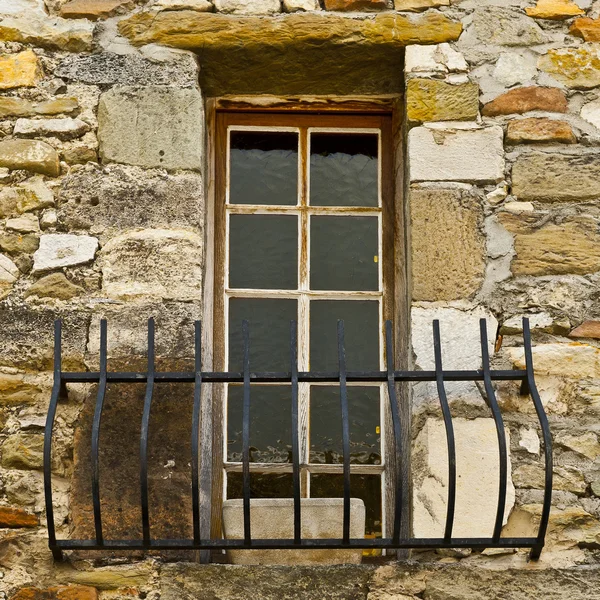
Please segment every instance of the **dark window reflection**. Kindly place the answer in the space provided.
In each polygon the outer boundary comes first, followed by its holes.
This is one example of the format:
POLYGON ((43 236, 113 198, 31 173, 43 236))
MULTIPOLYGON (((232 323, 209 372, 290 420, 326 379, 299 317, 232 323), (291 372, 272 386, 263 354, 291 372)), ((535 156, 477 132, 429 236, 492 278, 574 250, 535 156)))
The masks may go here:
MULTIPOLYGON (((291 474, 268 474, 250 473, 250 494, 252 498, 293 498, 293 478, 291 474)), ((227 498, 232 499, 238 499, 243 497, 242 477, 242 473, 229 473, 227 477, 227 498)))

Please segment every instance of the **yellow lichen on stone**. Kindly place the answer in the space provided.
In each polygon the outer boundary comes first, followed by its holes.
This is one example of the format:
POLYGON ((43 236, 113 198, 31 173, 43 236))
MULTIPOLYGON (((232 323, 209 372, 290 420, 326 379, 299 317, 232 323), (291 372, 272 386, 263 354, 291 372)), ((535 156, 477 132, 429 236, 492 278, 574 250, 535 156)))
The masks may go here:
POLYGON ((459 120, 471 120, 477 118, 479 107, 479 88, 477 84, 469 82, 453 85, 440 80, 426 79, 411 79, 407 86, 407 115, 409 120, 415 122, 459 120))
POLYGON ((7 89, 20 87, 24 86, 31 87, 35 86, 38 79, 41 74, 41 71, 37 56, 31 49, 18 53, 19 54, 5 55, 0 55, 0 89, 7 89))
POLYGON ((569 87, 579 89, 589 89, 600 85, 600 44, 588 43, 578 47, 552 49, 538 60, 538 68, 550 74, 557 80, 569 87))
POLYGON ((525 9, 527 15, 534 18, 557 20, 563 20, 575 16, 579 16, 586 12, 571 0, 538 0, 536 6, 525 9))

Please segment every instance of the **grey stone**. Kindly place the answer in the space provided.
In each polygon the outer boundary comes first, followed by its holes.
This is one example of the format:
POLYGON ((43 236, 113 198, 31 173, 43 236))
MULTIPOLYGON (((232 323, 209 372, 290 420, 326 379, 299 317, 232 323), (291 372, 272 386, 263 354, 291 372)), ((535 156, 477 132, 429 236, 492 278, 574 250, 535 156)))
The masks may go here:
POLYGON ((89 125, 80 119, 72 118, 50 119, 31 119, 21 118, 16 121, 13 133, 18 136, 27 137, 52 136, 66 140, 80 137, 90 129, 89 125))
POLYGON ((66 177, 58 194, 58 213, 61 226, 67 230, 80 229, 89 229, 93 226, 95 231, 101 231, 100 238, 104 239, 113 233, 130 228, 141 228, 166 226, 202 228, 203 218, 203 189, 201 175, 192 173, 168 174, 146 171, 138 167, 113 165, 103 170, 92 167, 74 172, 66 177))
POLYGON ((200 170, 202 166, 203 122, 203 106, 200 91, 193 89, 189 90, 150 86, 145 88, 127 87, 115 88, 101 95, 98 112, 98 136, 101 158, 107 162, 117 162, 151 168, 182 169, 200 170))
POLYGON ((35 252, 33 270, 34 273, 87 263, 93 260, 98 246, 98 240, 94 237, 80 235, 58 234, 46 234, 41 236, 39 249, 35 252))
POLYGON ((177 53, 177 62, 160 62, 148 60, 136 55, 122 55, 106 52, 101 54, 68 56, 62 60, 56 70, 55 74, 70 81, 94 85, 159 85, 181 87, 193 87, 197 85, 198 79, 198 66, 194 56, 187 53, 177 53))

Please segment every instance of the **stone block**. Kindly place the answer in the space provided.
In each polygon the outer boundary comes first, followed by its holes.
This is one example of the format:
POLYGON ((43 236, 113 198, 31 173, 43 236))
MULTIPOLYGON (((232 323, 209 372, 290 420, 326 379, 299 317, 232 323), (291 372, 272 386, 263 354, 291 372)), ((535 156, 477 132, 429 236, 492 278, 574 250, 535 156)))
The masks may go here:
POLYGON ((600 235, 597 221, 588 217, 578 217, 568 218, 559 225, 551 223, 539 227, 535 224, 539 219, 539 214, 529 215, 516 215, 505 213, 499 213, 499 220, 515 237, 514 244, 516 255, 512 262, 511 269, 514 275, 554 275, 571 273, 576 274, 594 273, 600 269, 600 235))
POLYGON ((16 121, 13 134, 17 136, 26 137, 53 136, 63 140, 67 140, 80 137, 90 129, 89 125, 80 119, 74 118, 46 119, 33 119, 21 118, 16 121))
POLYGON ((94 21, 100 19, 105 19, 118 13, 120 8, 123 11, 133 6, 132 0, 70 0, 60 6, 60 17, 75 19, 88 19, 94 21))
POLYGON ((53 298, 63 300, 69 300, 85 292, 82 288, 70 282, 63 273, 53 273, 40 279, 31 285, 25 292, 24 297, 36 296, 40 298, 53 298))
POLYGON ((39 220, 34 214, 28 213, 19 217, 8 219, 5 225, 6 229, 19 232, 20 233, 40 233, 39 220))
MULTIPOLYGON (((499 490, 499 454, 496 428, 493 418, 478 418, 474 419, 454 418, 453 425, 455 434, 457 479, 456 490, 456 507, 453 537, 491 537, 494 528, 499 490)), ((413 469, 413 528, 415 537, 443 537, 445 524, 448 489, 448 461, 445 426, 442 420, 428 418, 423 428, 418 435, 413 450, 413 464, 420 465, 420 469, 413 469)), ((506 522, 515 502, 515 492, 511 476, 510 453, 508 459, 508 480, 504 518, 506 522)), ((510 449, 510 431, 506 429, 507 445, 510 449)))
POLYGON ((570 34, 581 38, 588 42, 596 42, 600 41, 600 18, 594 19, 583 17, 574 20, 569 29, 570 34))
POLYGON ((387 0, 324 0, 324 5, 326 10, 333 11, 358 12, 365 12, 383 10, 388 8, 387 0))
POLYGON ((214 9, 212 3, 207 0, 158 0, 152 7, 156 9, 167 10, 194 10, 200 12, 210 12, 214 9))
POLYGON ((477 84, 471 82, 454 85, 439 80, 429 79, 412 79, 408 81, 406 101, 407 105, 407 116, 410 121, 420 122, 429 121, 471 120, 477 118, 479 111, 479 88, 477 84))
POLYGON ((408 134, 410 181, 450 181, 488 183, 500 182, 504 177, 504 153, 502 128, 495 126, 483 129, 462 129, 448 130, 423 127, 413 128, 408 134))
POLYGON ((151 86, 143 88, 125 87, 115 88, 101 95, 98 112, 98 138, 100 146, 100 155, 103 161, 129 164, 152 168, 201 170, 202 166, 203 133, 202 126, 203 107, 200 92, 195 89, 171 89, 162 87, 151 86))
POLYGON ((32 587, 24 587, 17 591, 11 598, 11 600, 98 600, 98 592, 95 588, 87 586, 71 585, 67 586, 56 586, 43 589, 32 587))
POLYGON ((462 54, 453 49, 448 43, 431 45, 421 45, 415 44, 407 46, 405 52, 405 71, 407 74, 416 73, 439 73, 458 72, 462 73, 468 71, 468 66, 462 54))
POLYGON ((32 434, 16 433, 8 436, 0 448, 2 454, 0 462, 1 466, 8 469, 41 469, 43 466, 43 435, 37 434, 32 434))
POLYGON ((493 77, 507 87, 511 87, 517 84, 526 82, 534 79, 537 74, 537 68, 535 58, 529 54, 511 53, 505 52, 499 56, 493 71, 493 77))
POLYGON ((565 121, 555 120, 544 118, 530 118, 526 119, 514 120, 508 123, 506 139, 507 143, 515 144, 526 143, 524 144, 541 143, 554 143, 575 144, 577 140, 570 125, 565 121))
POLYGON ((9 258, 4 255, 0 254, 0 298, 5 297, 10 291, 14 282, 16 281, 20 274, 18 267, 9 258))
POLYGON ((0 90, 21 87, 34 87, 42 74, 40 65, 36 54, 30 49, 16 54, 6 54, 0 55, 0 90))
POLYGON ((281 12, 281 2, 278 0, 215 0, 214 5, 216 10, 225 14, 244 15, 270 15, 281 12))
POLYGON ((538 0, 535 7, 531 7, 524 9, 527 15, 534 18, 556 20, 564 20, 572 17, 581 15, 586 13, 576 3, 571 0, 538 0))
POLYGON ((35 11, 40 9, 40 0, 0 0, 0 14, 4 15, 9 14, 17 14, 26 11, 35 11))
POLYGON ((40 397, 43 392, 47 392, 36 378, 36 376, 22 373, 10 373, 0 372, 0 406, 11 406, 31 404, 35 403, 40 397))
POLYGON ((570 155, 536 152, 519 156, 512 168, 512 192, 519 200, 545 202, 582 202, 594 200, 598 198, 600 186, 600 154, 570 155))
POLYGON ((25 235, 14 233, 4 233, 0 235, 0 249, 11 254, 25 253, 30 254, 34 253, 39 248, 39 239, 37 236, 29 234, 25 235))
POLYGON ((585 104, 581 109, 580 113, 581 117, 590 123, 596 128, 600 129, 600 102, 596 100, 585 104))
POLYGON ((65 234, 46 234, 41 236, 39 249, 35 252, 34 257, 33 273, 37 273, 45 271, 83 264, 93 261, 96 252, 98 248, 98 242, 97 238, 89 236, 65 234))
POLYGON ((552 49, 538 59, 538 68, 548 73, 569 88, 580 89, 590 89, 600 85, 600 49, 596 43, 586 43, 580 46, 552 49))
POLYGON ((413 300, 422 301, 435 301, 465 299, 470 297, 477 292, 481 285, 485 270, 485 241, 481 232, 481 226, 483 218, 483 205, 481 197, 471 189, 437 188, 412 188, 410 196, 413 300))
POLYGON ((0 528, 28 528, 37 527, 39 524, 39 518, 35 515, 29 513, 21 508, 5 506, 0 506, 0 528))
POLYGON ((557 88, 549 88, 534 86, 512 89, 485 105, 482 110, 483 116, 493 116, 513 114, 521 114, 530 111, 539 111, 567 113, 567 101, 565 93, 557 88))
POLYGON ((593 461, 600 456, 600 446, 597 435, 590 431, 588 431, 573 435, 562 433, 555 436, 556 443, 560 446, 573 451, 593 461))
POLYGON ((283 4, 284 11, 289 13, 293 12, 302 11, 313 11, 320 10, 320 6, 318 0, 283 0, 282 4, 283 4))
POLYGON ((20 169, 47 175, 53 177, 57 177, 60 173, 59 155, 54 148, 45 142, 36 140, 11 139, 5 140, 0 141, 0 166, 15 170, 20 169))
POLYGON ((22 184, 16 187, 5 187, 0 190, 0 217, 11 217, 19 215, 26 212, 49 207, 54 205, 54 197, 52 192, 45 184, 42 176, 34 176, 22 184))
MULTIPOLYGON (((362 550, 253 550, 251 551, 232 551, 228 553, 233 564, 246 565, 315 565, 360 564, 362 557, 362 550)), ((294 519, 293 498, 275 498, 273 499, 251 499, 251 534, 253 539, 294 539, 294 519)), ((329 539, 342 537, 343 521, 343 499, 335 498, 306 498, 301 501, 302 513, 301 530, 303 539, 329 539)), ((226 539, 244 539, 243 509, 243 499, 234 499, 223 502, 223 526, 226 539)), ((350 514, 350 538, 365 538, 365 506, 362 500, 351 497, 350 514)))
POLYGON ((600 339, 600 321, 594 321, 590 320, 584 322, 569 333, 569 337, 576 338, 585 338, 600 339))
POLYGON ((69 564, 56 568, 54 573, 57 580, 62 583, 93 587, 99 590, 108 590, 131 589, 147 585, 153 573, 151 564, 141 562, 128 565, 113 565, 106 567, 95 568, 87 571, 75 569, 69 564))
POLYGON ((430 8, 436 8, 442 6, 450 6, 450 0, 394 0, 394 8, 398 11, 417 11, 426 10, 430 8))
POLYGON ((120 235, 110 240, 102 249, 101 258, 104 292, 110 297, 118 299, 157 298, 189 301, 202 299, 202 263, 203 247, 202 238, 196 234, 181 230, 147 229, 120 235))

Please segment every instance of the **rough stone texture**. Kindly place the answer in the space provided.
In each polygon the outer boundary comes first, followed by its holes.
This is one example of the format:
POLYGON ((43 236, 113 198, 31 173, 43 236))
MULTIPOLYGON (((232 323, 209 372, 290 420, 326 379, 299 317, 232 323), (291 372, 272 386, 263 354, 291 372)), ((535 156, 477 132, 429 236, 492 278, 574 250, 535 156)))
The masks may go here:
POLYGON ((110 90, 101 95, 98 114, 100 154, 103 161, 124 163, 152 168, 181 169, 200 169, 202 165, 202 145, 203 135, 202 120, 203 108, 201 94, 196 90, 169 89, 158 87, 123 87, 110 90))
POLYGON ((21 588, 16 594, 11 597, 11 600, 98 600, 98 591, 94 587, 73 585, 71 586, 56 586, 44 589, 32 587, 21 588))
POLYGON ((407 46, 405 52, 405 73, 409 74, 414 73, 453 73, 458 72, 460 73, 468 71, 468 66, 462 54, 453 49, 448 43, 431 45, 420 45, 416 44, 407 46))
POLYGON ((394 8, 398 11, 419 11, 442 6, 450 6, 450 0, 394 0, 394 8))
MULTIPOLYGON (((499 484, 497 431, 492 418, 467 419, 454 417, 453 426, 455 431, 457 475, 456 498, 456 517, 452 534, 457 537, 491 537, 495 522, 499 484)), ((448 461, 446 443, 446 433, 443 421, 429 418, 415 441, 412 458, 413 465, 419 468, 413 468, 414 485, 413 496, 413 520, 414 534, 418 537, 443 537, 445 523, 448 488, 448 461)), ((504 518, 505 524, 515 502, 515 492, 509 475, 504 518)), ((510 432, 506 429, 507 444, 510 448, 510 432)), ((511 472, 509 456, 508 472, 511 472)))
POLYGON ((549 154, 537 152, 520 156, 515 163, 512 170, 512 193, 521 200, 527 200, 543 202, 555 202, 596 200, 599 196, 600 176, 600 155, 595 154, 575 155, 549 154))
POLYGON ((445 130, 420 127, 410 130, 408 139, 410 175, 412 181, 459 181, 488 183, 501 181, 504 176, 504 163, 503 132, 500 127, 495 126, 483 129, 445 130))
POLYGON ((565 94, 557 88, 548 88, 533 86, 518 88, 505 93, 485 105, 482 110, 483 116, 493 116, 513 114, 521 114, 530 111, 535 111, 558 112, 563 113, 567 112, 567 100, 565 94))
POLYGON ((600 339, 600 321, 586 321, 574 329, 570 332, 569 337, 576 338, 587 338, 600 339))
POLYGON ((39 248, 39 238, 34 235, 23 235, 16 233, 5 233, 0 235, 0 249, 9 253, 21 253, 21 252, 29 254, 33 253, 39 248))
POLYGON ((311 11, 320 10, 320 6, 318 0, 283 0, 282 4, 285 11, 289 13, 299 11, 311 11))
POLYGON ((410 196, 412 259, 412 278, 413 300, 430 301, 452 300, 471 297, 481 286, 485 269, 485 244, 480 229, 483 217, 483 200, 472 190, 433 188, 414 188, 410 196), (436 276, 432 278, 431 273, 436 271, 436 276))
POLYGON ((61 273, 53 273, 38 280, 28 288, 24 295, 26 297, 33 296, 37 296, 41 298, 53 298, 63 300, 68 300, 81 294, 84 292, 83 288, 73 284, 61 273))
POLYGON ((22 118, 17 120, 13 131, 14 135, 26 137, 51 136, 66 140, 80 137, 90 129, 89 125, 80 119, 72 118, 50 119, 28 119, 22 118))
POLYGON ((528 54, 524 54, 504 52, 500 55, 493 70, 493 77, 506 86, 509 87, 532 80, 537 74, 537 70, 536 61, 534 57, 528 54))
POLYGON ((15 264, 7 257, 1 254, 0 255, 0 298, 5 297, 10 291, 14 282, 16 281, 19 276, 19 270, 15 264))
POLYGON ((597 221, 585 216, 566 219, 559 225, 551 222, 540 227, 535 225, 540 215, 517 215, 502 213, 498 216, 501 222, 515 237, 515 247, 516 255, 510 267, 514 275, 543 275, 573 273, 578 274, 594 273, 600 269, 600 235, 597 221))
POLYGON ((5 406, 32 404, 38 400, 42 389, 34 376, 20 373, 8 373, 0 372, 0 405, 5 406))
POLYGON ((596 100, 584 105, 581 109, 580 113, 581 117, 593 125, 597 128, 600 128, 600 101, 596 100))
POLYGON ((55 149, 47 143, 36 140, 28 140, 12 139, 0 141, 0 166, 12 169, 21 169, 56 177, 60 174, 59 156, 55 149))
POLYGON ((544 118, 530 118, 510 121, 507 130, 506 141, 513 144, 528 143, 554 143, 575 144, 577 140, 569 123, 563 121, 544 118))
POLYGON ((123 234, 112 239, 102 248, 101 259, 104 291, 111 297, 119 299, 154 298, 185 300, 202 299, 202 239, 194 233, 180 230, 146 229, 146 230, 123 234))
POLYGON ((581 38, 588 42, 596 42, 600 41, 600 18, 595 19, 587 18, 579 18, 574 20, 569 30, 570 34, 581 38))
POLYGON ((209 12, 213 10, 213 4, 207 0, 159 0, 153 4, 153 8, 157 8, 163 10, 195 10, 201 12, 209 12))
POLYGON ((130 9, 133 5, 132 0, 71 0, 60 6, 60 16, 67 18, 78 19, 87 19, 94 20, 107 18, 118 13, 120 8, 124 9, 128 6, 130 9))
POLYGON ((29 87, 35 86, 41 75, 41 68, 36 54, 30 49, 16 54, 5 55, 0 55, 0 89, 8 89, 22 87, 22 86, 29 87))
POLYGON ((343 11, 350 12, 354 11, 358 12, 365 11, 365 12, 372 11, 385 10, 388 6, 386 0, 324 0, 325 9, 331 11, 343 11))
POLYGON ((107 52, 89 55, 74 55, 63 58, 55 71, 56 75, 67 80, 93 85, 152 85, 184 87, 192 87, 197 85, 198 67, 195 57, 185 53, 181 53, 176 61, 170 62, 159 62, 148 60, 136 55, 120 55, 107 52))
POLYGON ((38 218, 34 215, 29 213, 19 217, 10 219, 7 220, 5 225, 7 229, 24 233, 39 233, 40 230, 38 218))
POLYGON ((469 82, 457 85, 452 85, 439 80, 423 79, 412 79, 408 81, 406 101, 408 119, 415 122, 432 121, 467 120, 475 119, 478 115, 479 109, 479 88, 477 84, 469 82))
POLYGON ((37 527, 39 524, 39 520, 37 516, 29 513, 21 508, 4 506, 0 506, 0 528, 26 528, 37 527))
POLYGON ((227 14, 242 15, 262 14, 267 15, 272 15, 281 12, 281 4, 280 0, 214 0, 214 4, 217 11, 227 14))
POLYGON ((579 47, 551 49, 539 58, 538 67, 542 70, 550 74, 557 80, 570 88, 581 89, 589 89, 600 85, 600 49, 594 43, 586 43, 579 47))
POLYGON ((598 442, 598 438, 594 432, 586 432, 576 435, 560 434, 555 437, 557 443, 561 446, 574 451, 591 460, 594 460, 600 456, 600 445, 598 442))
POLYGON ((114 565, 107 567, 88 570, 78 570, 69 565, 56 568, 56 577, 59 582, 93 587, 102 590, 134 589, 138 587, 147 585, 152 574, 151 565, 144 563, 135 563, 130 565, 114 565))
POLYGON ((18 215, 25 212, 53 206, 54 202, 53 192, 46 186, 41 176, 36 176, 19 186, 0 189, 0 217, 9 217, 18 215))
POLYGON ((17 433, 7 437, 1 447, 2 454, 0 463, 4 468, 27 469, 39 469, 43 467, 43 435, 17 433))
POLYGON ((46 234, 41 236, 39 248, 34 255, 33 273, 37 273, 50 270, 87 263, 93 260, 98 247, 98 242, 97 238, 79 235, 59 234, 46 234))
POLYGON ((89 229, 93 226, 100 234, 101 239, 124 229, 167 226, 198 228, 202 227, 204 210, 202 177, 197 174, 168 174, 144 171, 140 168, 115 165, 104 169, 90 168, 72 173, 66 177, 58 195, 59 215, 61 224, 67 229, 89 229))
POLYGON ((557 20, 563 20, 575 16, 581 15, 586 13, 576 3, 571 0, 538 0, 536 6, 525 9, 527 15, 535 18, 557 20))

